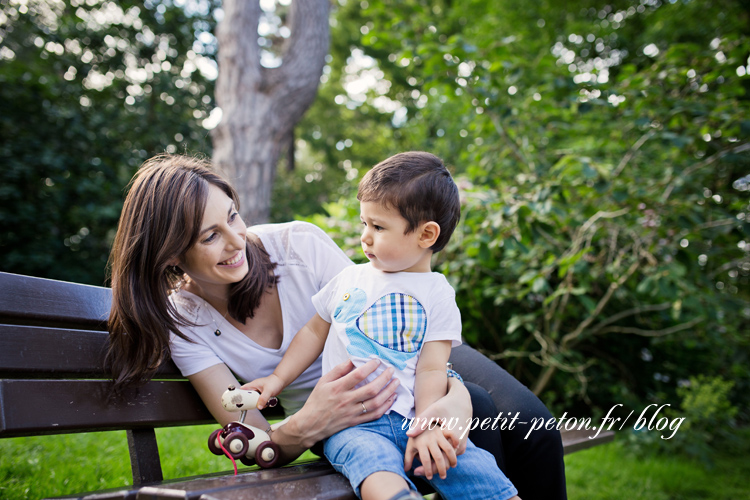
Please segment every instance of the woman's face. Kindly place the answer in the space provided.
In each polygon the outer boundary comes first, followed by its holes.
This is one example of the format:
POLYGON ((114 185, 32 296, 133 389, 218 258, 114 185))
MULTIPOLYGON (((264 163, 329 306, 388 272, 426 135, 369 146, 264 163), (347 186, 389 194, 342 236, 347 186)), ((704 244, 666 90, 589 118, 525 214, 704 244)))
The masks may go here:
POLYGON ((209 183, 209 190, 198 239, 185 253, 179 261, 179 265, 188 275, 194 283, 210 294, 220 296, 226 293, 228 285, 239 281, 245 277, 249 270, 245 252, 246 242, 246 226, 236 210, 233 200, 215 185, 209 183))

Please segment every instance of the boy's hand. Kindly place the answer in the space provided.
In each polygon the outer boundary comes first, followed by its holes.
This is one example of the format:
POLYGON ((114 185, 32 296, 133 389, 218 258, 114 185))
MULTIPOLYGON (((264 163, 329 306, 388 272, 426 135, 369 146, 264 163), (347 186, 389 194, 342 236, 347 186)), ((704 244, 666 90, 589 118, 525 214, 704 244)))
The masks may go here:
MULTIPOLYGON (((471 423, 472 409, 468 393, 461 382, 454 382, 457 389, 449 391, 448 395, 434 402, 415 417, 415 421, 420 422, 458 422, 459 426, 453 424, 442 426, 444 435, 453 442, 456 449, 456 456, 464 453, 469 433, 464 429, 468 429, 471 423)), ((415 425, 408 429, 407 436, 416 438, 423 430, 423 425, 415 425)), ((415 475, 423 475, 418 467, 415 471, 415 475)))
POLYGON ((242 389, 249 390, 255 390, 261 393, 260 394, 257 404, 258 409, 264 409, 267 405, 270 398, 276 396, 284 389, 285 385, 283 381, 275 373, 268 376, 256 379, 242 386, 242 389))
MULTIPOLYGON (((444 428, 442 430, 444 436, 453 446, 456 457, 464 453, 466 446, 466 440, 461 441, 455 431, 444 428)), ((438 469, 434 461, 428 464, 424 464, 420 465, 413 470, 413 474, 420 477, 425 476, 425 470, 429 467, 433 475, 438 474, 438 469)))
POLYGON ((423 465, 424 473, 428 480, 433 478, 433 463, 437 471, 440 478, 445 480, 448 468, 457 466, 456 451, 453 444, 444 434, 440 426, 431 429, 427 429, 417 436, 409 438, 405 453, 404 467, 406 471, 411 470, 414 457, 417 456, 423 465))

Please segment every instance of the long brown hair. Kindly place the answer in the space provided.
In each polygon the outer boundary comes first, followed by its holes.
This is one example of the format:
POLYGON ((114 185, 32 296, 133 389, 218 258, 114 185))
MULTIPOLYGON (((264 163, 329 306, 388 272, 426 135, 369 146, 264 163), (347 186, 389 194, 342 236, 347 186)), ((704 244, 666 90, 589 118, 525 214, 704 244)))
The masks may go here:
MULTIPOLYGON (((212 169, 208 161, 194 157, 163 154, 147 160, 131 180, 109 259, 109 269, 112 291, 112 305, 109 320, 110 344, 106 359, 112 374, 115 393, 130 385, 139 385, 152 378, 157 369, 170 355, 169 340, 170 332, 186 340, 192 341, 179 330, 179 326, 195 326, 179 314, 167 296, 183 281, 184 273, 179 267, 170 264, 181 257, 198 239, 210 184, 217 186, 239 207, 238 195, 228 182, 212 169)), ((265 291, 278 280, 273 271, 275 266, 263 248, 249 240, 246 249, 249 272, 240 282, 230 285, 229 314, 240 323, 253 316, 265 291)))

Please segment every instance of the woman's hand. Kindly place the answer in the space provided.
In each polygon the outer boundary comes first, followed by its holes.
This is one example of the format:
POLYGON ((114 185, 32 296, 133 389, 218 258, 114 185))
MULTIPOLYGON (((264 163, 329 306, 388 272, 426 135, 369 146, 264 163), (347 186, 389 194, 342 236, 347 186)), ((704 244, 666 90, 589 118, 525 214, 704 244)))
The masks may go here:
MULTIPOLYGON (((449 378, 449 390, 446 396, 436 401, 415 417, 414 423, 407 432, 407 436, 416 437, 429 427, 429 422, 445 422, 442 428, 443 435, 454 445, 456 456, 465 452, 468 435, 468 429, 471 424, 472 414, 472 407, 469 393, 463 384, 454 378, 449 378)), ((414 474, 418 476, 425 476, 424 466, 415 468, 414 474)), ((431 462, 432 474, 439 473, 437 466, 431 462)), ((444 456, 445 461, 449 461, 450 457, 444 456)))
POLYGON ((380 364, 380 360, 372 360, 355 370, 350 360, 337 366, 319 380, 303 408, 298 412, 283 426, 278 429, 291 439, 308 448, 317 442, 345 428, 379 418, 388 410, 395 400, 395 391, 399 384, 398 379, 392 379, 394 370, 391 366, 372 381, 360 387, 354 388, 375 371, 380 364))

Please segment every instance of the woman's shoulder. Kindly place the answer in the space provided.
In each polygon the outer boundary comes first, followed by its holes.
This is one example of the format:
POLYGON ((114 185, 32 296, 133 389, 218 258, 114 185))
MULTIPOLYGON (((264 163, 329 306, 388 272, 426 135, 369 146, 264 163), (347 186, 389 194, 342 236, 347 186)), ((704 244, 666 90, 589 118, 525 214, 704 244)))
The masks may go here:
POLYGON ((317 250, 322 249, 337 251, 338 248, 331 238, 320 228, 312 223, 301 221, 291 221, 293 222, 266 224, 258 225, 248 228, 248 233, 257 236, 265 249, 277 263, 288 260, 298 260, 303 255, 315 254, 317 250))
POLYGON ((311 223, 303 221, 289 221, 291 222, 262 224, 252 226, 248 228, 249 232, 262 238, 266 237, 275 238, 288 238, 291 236, 305 235, 310 234, 315 236, 328 238, 325 232, 317 226, 311 223))
POLYGON ((194 322, 199 318, 204 308, 204 303, 199 297, 183 289, 177 289, 170 294, 169 299, 177 311, 179 315, 188 320, 194 322))

